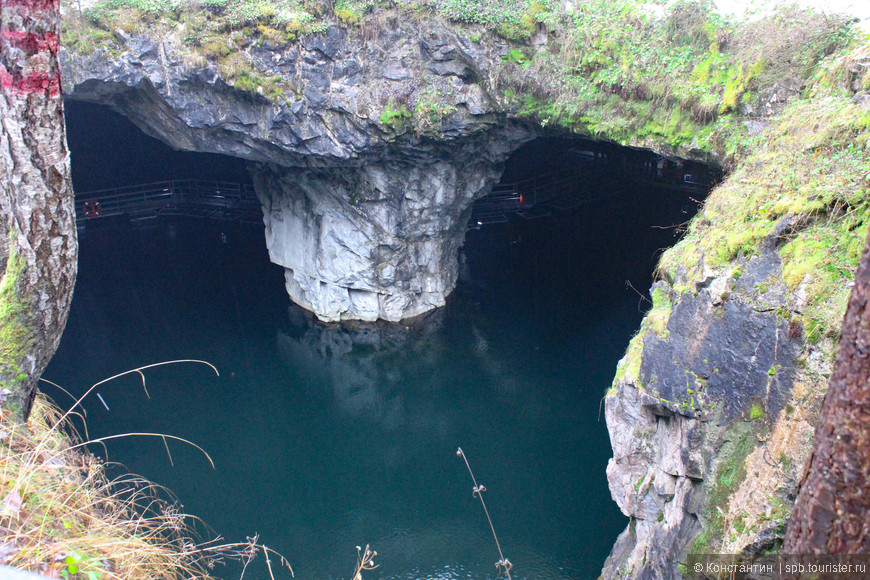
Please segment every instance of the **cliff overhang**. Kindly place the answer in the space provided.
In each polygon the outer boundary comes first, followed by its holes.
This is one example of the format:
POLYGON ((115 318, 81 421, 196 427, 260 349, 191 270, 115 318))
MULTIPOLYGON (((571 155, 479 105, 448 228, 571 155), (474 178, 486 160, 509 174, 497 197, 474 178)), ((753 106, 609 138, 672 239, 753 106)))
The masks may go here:
POLYGON ((225 154, 246 159, 264 209, 266 236, 272 260, 286 269, 287 289, 292 299, 326 321, 350 319, 399 321, 443 305, 456 282, 458 254, 473 201, 486 194, 499 177, 505 160, 516 147, 536 134, 536 130, 510 120, 479 79, 499 57, 497 48, 476 49, 438 22, 424 25, 415 22, 366 40, 337 25, 281 48, 265 44, 247 49, 247 62, 258 74, 299 88, 277 100, 264 96, 261 84, 253 92, 233 86, 217 63, 197 63, 171 38, 119 31, 113 36, 114 55, 101 50, 90 54, 62 53, 66 97, 107 105, 128 117, 144 131, 178 149, 225 154), (405 128, 403 114, 388 115, 397 100, 410 98, 438 103, 442 118, 405 128))
POLYGON ((706 118, 694 123, 684 112, 695 105, 679 102, 662 105, 647 89, 604 86, 584 98, 556 85, 554 62, 549 57, 576 42, 567 19, 561 32, 539 21, 523 24, 527 37, 520 43, 493 32, 489 25, 453 23, 434 10, 403 7, 370 10, 355 22, 347 12, 323 13, 318 21, 291 19, 280 28, 275 15, 228 21, 227 10, 203 9, 188 14, 167 9, 159 15, 131 7, 109 10, 98 3, 81 13, 68 12, 66 49, 62 53, 66 97, 106 105, 128 117, 145 132, 179 149, 224 154, 247 159, 263 208, 271 260, 285 268, 290 297, 325 321, 351 319, 399 321, 442 305, 456 283, 457 259, 471 205, 498 181, 506 158, 525 141, 551 131, 611 140, 672 155, 719 163, 727 155, 717 134, 732 121, 713 127, 706 118), (576 111, 562 110, 564 102, 584 104, 576 111), (538 71, 528 65, 535 54, 541 63, 538 71), (637 103, 645 103, 647 118, 639 115, 637 103))

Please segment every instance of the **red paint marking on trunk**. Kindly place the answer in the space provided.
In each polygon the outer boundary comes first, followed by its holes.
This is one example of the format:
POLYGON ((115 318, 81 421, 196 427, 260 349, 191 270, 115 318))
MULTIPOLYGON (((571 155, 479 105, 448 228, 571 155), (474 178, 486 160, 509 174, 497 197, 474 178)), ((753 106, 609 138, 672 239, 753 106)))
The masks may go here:
POLYGON ((34 53, 45 50, 56 53, 58 49, 59 39, 57 34, 49 32, 41 35, 33 33, 28 33, 20 31, 2 30, 2 36, 9 41, 14 46, 29 53, 34 53))
POLYGON ((18 6, 33 10, 59 10, 60 0, 2 0, 3 7, 13 7, 18 6))
POLYGON ((40 72, 25 74, 18 74, 10 73, 0 64, 0 79, 4 92, 11 94, 47 93, 54 96, 60 92, 61 86, 60 75, 40 72))

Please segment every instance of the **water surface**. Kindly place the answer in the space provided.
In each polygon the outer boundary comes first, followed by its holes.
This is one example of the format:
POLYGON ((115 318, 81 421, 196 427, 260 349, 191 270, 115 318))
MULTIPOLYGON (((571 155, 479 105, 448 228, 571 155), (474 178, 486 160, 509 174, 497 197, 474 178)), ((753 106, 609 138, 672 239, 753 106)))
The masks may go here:
MULTIPOLYGON (((192 221, 161 221, 148 230, 124 224, 92 228, 82 237, 80 271, 69 321, 60 349, 45 375, 78 394, 95 381, 143 364, 180 358, 205 359, 221 370, 218 378, 205 366, 181 365, 147 371, 148 399, 137 377, 123 378, 99 390, 110 411, 93 397, 86 402, 91 437, 144 430, 186 437, 206 449, 215 462, 215 470, 195 449, 171 443, 172 463, 159 439, 133 438, 108 443, 108 457, 174 491, 182 505, 230 541, 260 533, 260 541, 288 556, 299 579, 350 578, 358 545, 373 545, 380 568, 363 576, 368 579, 496 578, 497 549, 457 447, 463 447, 480 482, 505 555, 514 563, 513 579, 595 579, 614 540, 627 521, 610 499, 605 474, 610 448, 601 408, 602 397, 645 307, 626 281, 647 289, 656 251, 674 242, 673 231, 649 227, 676 223, 683 200, 640 195, 631 200, 617 199, 535 221, 518 220, 469 232, 462 278, 447 307, 409 325, 323 325, 287 300, 281 269, 268 262, 261 228, 192 221)), ((261 562, 246 578, 269 577, 261 562)), ((226 579, 239 577, 237 568, 218 570, 226 579)))

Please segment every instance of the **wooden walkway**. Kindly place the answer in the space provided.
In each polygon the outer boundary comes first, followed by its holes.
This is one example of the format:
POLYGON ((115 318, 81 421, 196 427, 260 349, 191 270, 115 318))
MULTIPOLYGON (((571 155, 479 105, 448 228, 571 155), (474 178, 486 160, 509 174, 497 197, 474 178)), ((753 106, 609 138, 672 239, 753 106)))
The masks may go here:
POLYGON ((134 222, 145 222, 163 216, 179 216, 257 224, 262 224, 262 208, 251 184, 194 180, 173 180, 76 193, 76 223, 78 228, 85 228, 89 221, 122 216, 134 222))
MULTIPOLYGON (((663 169, 660 163, 626 164, 618 159, 587 155, 570 167, 520 181, 496 184, 488 195, 474 202, 469 226, 476 229, 489 224, 508 222, 511 214, 526 219, 536 219, 553 213, 570 211, 587 204, 642 188, 703 195, 715 177, 700 174, 696 167, 691 174, 685 168, 663 169), (613 173, 623 176, 615 187, 613 173)), ((76 222, 79 229, 87 228, 89 221, 121 216, 137 223, 146 223, 162 216, 181 216, 253 224, 263 224, 262 208, 251 184, 194 180, 174 180, 76 193, 76 222)))

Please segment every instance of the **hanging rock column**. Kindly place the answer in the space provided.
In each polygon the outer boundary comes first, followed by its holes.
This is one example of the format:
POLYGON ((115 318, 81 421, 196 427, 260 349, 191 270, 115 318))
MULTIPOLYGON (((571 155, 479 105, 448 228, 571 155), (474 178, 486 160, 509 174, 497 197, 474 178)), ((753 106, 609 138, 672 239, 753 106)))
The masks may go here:
POLYGON ((454 289, 458 273, 458 251, 463 242, 473 201, 487 194, 498 179, 504 162, 517 141, 499 139, 465 146, 449 155, 427 154, 415 159, 385 159, 355 167, 296 169, 261 163, 252 168, 256 189, 263 204, 267 243, 272 261, 285 268, 286 288, 292 300, 328 322, 349 319, 400 321, 444 305, 446 297, 454 289))

